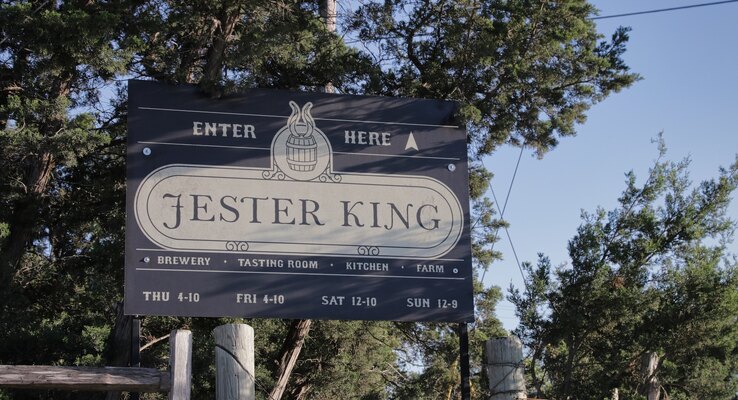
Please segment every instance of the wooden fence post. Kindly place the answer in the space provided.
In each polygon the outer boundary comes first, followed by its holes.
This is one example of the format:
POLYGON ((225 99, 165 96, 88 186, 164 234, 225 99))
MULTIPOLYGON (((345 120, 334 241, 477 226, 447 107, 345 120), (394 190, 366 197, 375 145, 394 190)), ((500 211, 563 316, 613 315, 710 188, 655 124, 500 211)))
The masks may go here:
POLYGON ((188 330, 173 330, 170 335, 169 341, 170 345, 170 357, 169 362, 170 366, 171 386, 168 397, 169 400, 189 400, 191 395, 192 357, 192 333, 188 330))
POLYGON ((216 400, 255 400, 254 332, 253 328, 245 324, 227 324, 216 327, 213 331, 215 337, 216 375, 216 400))
POLYGON ((518 338, 514 337, 502 337, 489 340, 485 343, 485 354, 487 362, 486 366, 489 386, 491 393, 490 400, 512 400, 527 399, 527 394, 525 386, 522 345, 518 338))

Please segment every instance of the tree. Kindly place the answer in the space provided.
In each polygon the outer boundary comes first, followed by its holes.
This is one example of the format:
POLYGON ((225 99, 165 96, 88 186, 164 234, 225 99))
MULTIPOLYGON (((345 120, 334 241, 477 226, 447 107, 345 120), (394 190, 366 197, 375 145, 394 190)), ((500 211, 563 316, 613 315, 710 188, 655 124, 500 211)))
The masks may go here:
POLYGON ((470 0, 448 1, 415 0, 408 2, 365 2, 347 22, 350 29, 365 48, 372 49, 376 60, 387 66, 376 81, 369 82, 370 90, 379 94, 452 99, 463 103, 463 115, 470 123, 470 139, 476 156, 491 154, 500 144, 510 143, 532 147, 541 155, 557 145, 556 137, 575 134, 574 124, 584 120, 586 111, 591 104, 634 82, 639 76, 630 73, 621 58, 627 38, 627 29, 620 28, 613 34, 611 42, 602 41, 589 17, 596 11, 587 1, 486 1, 470 0))
MULTIPOLYGON (((594 103, 636 81, 639 77, 631 72, 621 59, 628 37, 626 28, 617 29, 610 41, 603 41, 589 17, 596 10, 585 1, 542 2, 514 1, 441 1, 419 0, 407 2, 364 2, 346 22, 350 39, 362 45, 383 68, 366 83, 367 91, 384 95, 439 98, 457 100, 461 105, 460 117, 467 122, 471 160, 476 161, 471 168, 471 192, 474 199, 474 253, 476 269, 484 272, 499 256, 490 246, 497 240, 496 233, 504 223, 494 216, 493 203, 482 197, 491 175, 478 161, 504 143, 532 147, 540 157, 556 146, 560 137, 573 135, 575 123, 584 122, 586 110, 594 103)), ((494 307, 484 307, 495 300, 494 291, 477 286, 477 321, 472 328, 494 319, 494 307)), ((426 354, 435 360, 426 360, 426 365, 443 364, 455 359, 453 345, 426 354)), ((426 333, 426 338, 447 336, 452 330, 447 326, 437 326, 432 334, 426 333)), ((441 397, 437 388, 417 389, 423 398, 441 397)), ((443 381, 449 378, 437 373, 433 379, 421 375, 424 381, 443 381)), ((475 363, 478 372, 482 361, 478 358, 475 363)))
MULTIPOLYGON (((589 17, 595 10, 584 1, 458 1, 364 2, 341 16, 342 34, 362 42, 350 43, 327 31, 319 17, 317 2, 273 0, 243 1, 117 0, 99 3, 86 1, 5 1, 0 6, 0 236, 0 300, 2 309, 0 363, 15 363, 100 365, 126 361, 115 338, 125 324, 125 318, 115 318, 122 294, 126 116, 125 86, 116 80, 131 77, 198 85, 212 97, 254 86, 312 91, 330 82, 342 93, 429 97, 457 100, 461 105, 460 119, 468 126, 472 163, 471 192, 479 200, 474 207, 475 266, 483 272, 498 255, 489 248, 501 223, 492 212, 492 203, 482 197, 491 174, 477 161, 503 143, 531 146, 541 155, 555 146, 559 137, 571 135, 590 105, 638 79, 620 60, 628 34, 619 29, 610 41, 602 41, 589 17)), ((396 398, 417 389, 422 397, 455 396, 457 379, 446 373, 457 357, 454 331, 450 325, 316 322, 305 344, 305 354, 287 391, 290 398, 328 398, 339 393, 358 398, 396 398), (398 356, 404 352, 418 356, 428 368, 416 373, 398 356), (439 386, 418 387, 425 380, 438 378, 439 386), (366 341, 380 343, 379 349, 363 346, 366 341)), ((497 288, 485 288, 476 282, 478 317, 471 329, 473 342, 502 332, 493 310, 500 296, 497 288)), ((203 342, 217 320, 144 318, 145 343, 151 343, 176 327, 189 326, 203 342)), ((285 321, 251 320, 271 342, 257 344, 260 360, 276 360, 286 331, 285 321)), ((195 355, 198 397, 206 397, 213 377, 208 349, 195 355)), ((165 354, 160 345, 151 345, 143 354, 148 365, 163 365, 165 354)), ((269 383, 278 367, 268 361, 256 367, 261 381, 269 383)), ((71 394, 13 392, 14 398, 62 398, 71 394)), ((481 360, 476 354, 474 370, 479 372, 481 360)))
POLYGON ((510 298, 516 305, 521 324, 517 331, 529 350, 531 380, 539 395, 554 399, 608 398, 613 389, 619 389, 620 398, 641 399, 649 382, 659 381, 656 390, 674 399, 705 398, 730 399, 738 388, 738 324, 738 263, 726 251, 736 225, 725 213, 732 194, 738 184, 738 162, 721 172, 717 179, 705 181, 693 189, 688 178, 688 160, 678 163, 658 160, 654 165, 646 182, 639 186, 632 172, 627 175, 627 187, 620 198, 618 208, 609 212, 599 209, 593 214, 583 213, 583 224, 569 244, 570 265, 552 270, 549 259, 541 255, 536 266, 526 263, 529 278, 524 292, 512 288, 510 298), (640 361, 653 353, 657 360, 654 376, 645 376, 640 361))
POLYGON ((1 48, 2 62, 0 69, 0 124, 2 128, 2 157, 3 189, 1 222, 4 226, 0 256, 0 277, 3 291, 7 291, 13 275, 30 246, 42 237, 44 215, 53 194, 48 191, 58 179, 83 156, 108 142, 110 138, 104 130, 96 129, 94 113, 72 113, 74 109, 98 106, 97 88, 125 70, 129 51, 115 47, 124 14, 130 5, 128 1, 100 4, 85 2, 68 2, 58 6, 52 2, 15 2, 3 3, 0 17, 3 27, 1 48))

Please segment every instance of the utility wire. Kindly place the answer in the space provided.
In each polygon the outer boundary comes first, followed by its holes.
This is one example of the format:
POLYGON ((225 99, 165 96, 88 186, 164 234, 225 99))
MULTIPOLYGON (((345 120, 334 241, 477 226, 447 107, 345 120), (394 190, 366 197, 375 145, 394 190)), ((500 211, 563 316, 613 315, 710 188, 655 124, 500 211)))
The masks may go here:
MULTIPOLYGON (((521 275, 523 279, 524 286, 528 287, 525 275, 520 262, 512 240, 507 227, 504 227, 505 231, 513 253, 517 265, 521 275)), ((493 196, 493 198, 499 211, 499 204, 497 201, 496 196, 491 186, 490 190, 493 196)))
MULTIPOLYGON (((525 146, 526 145, 522 145, 520 150, 514 171, 513 175, 511 179, 510 183, 503 207, 501 211, 501 219, 505 212, 515 179, 517 174, 518 170, 525 146)), ((491 189, 491 182, 490 187, 491 189)))
MULTIPOLYGON (((493 196, 493 200, 500 215, 501 220, 504 216, 509 198, 514 184, 525 147, 525 145, 522 145, 518 156, 513 175, 510 182, 505 200, 505 201, 501 210, 493 189, 491 180, 488 180, 488 185, 493 196)), ((525 284, 525 277, 513 244, 511 237, 507 228, 505 226, 505 231, 511 246, 518 268, 525 284)), ((482 275, 481 280, 483 282, 487 272, 486 268, 482 275)), ((493 242, 490 250, 493 250, 496 242, 493 242)), ((496 237, 499 231, 499 226, 494 235, 496 237)))
POLYGON ((732 3, 738 2, 738 0, 726 0, 720 1, 707 3, 703 3, 690 5, 659 9, 650 10, 618 14, 603 16, 597 16, 590 19, 594 20, 605 19, 639 15, 657 13, 680 10, 703 7, 732 3))

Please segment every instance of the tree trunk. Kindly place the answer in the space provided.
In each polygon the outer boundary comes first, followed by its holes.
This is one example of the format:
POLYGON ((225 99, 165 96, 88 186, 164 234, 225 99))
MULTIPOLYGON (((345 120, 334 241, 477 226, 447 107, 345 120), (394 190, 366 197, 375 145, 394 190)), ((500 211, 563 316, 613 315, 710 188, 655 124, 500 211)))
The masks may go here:
POLYGON ((312 387, 313 386, 307 383, 303 383, 305 384, 300 385, 299 390, 297 390, 297 394, 294 396, 295 400, 305 400, 307 399, 309 394, 312 387))
MULTIPOLYGON (((9 293, 14 275, 16 269, 29 244, 33 241, 43 197, 50 181, 57 161, 52 152, 42 140, 35 155, 30 155, 28 163, 24 166, 25 172, 23 179, 25 195, 15 202, 10 219, 10 235, 0 248, 0 296, 9 293)), ((74 72, 65 71, 60 73, 58 78, 53 82, 50 94, 57 98, 65 97, 69 95, 74 72)), ((64 128, 66 121, 66 116, 55 115, 43 121, 39 126, 39 132, 46 137, 53 136, 64 128)), ((19 69, 16 73, 25 72, 19 69)), ((22 68, 22 62, 17 68, 22 68)))
POLYGON ((337 0, 320 0, 320 14, 324 21, 326 26, 326 30, 330 32, 336 32, 337 16, 337 0))
MULTIPOLYGON (((541 351, 539 345, 536 345, 533 354, 530 365, 530 373, 532 381, 532 384, 535 389, 536 393, 536 397, 539 397, 543 391, 542 390, 543 383, 541 379, 539 379, 536 368, 536 363, 541 357, 541 351)), ((612 400, 617 400, 616 398, 612 400)))
POLYGON ((3 245, 0 254, 0 292, 6 293, 11 286, 14 273, 29 244, 34 238, 34 232, 43 194, 49 183, 55 163, 53 155, 49 151, 44 151, 32 160, 32 163, 28 166, 24 183, 27 194, 16 202, 10 221, 10 235, 3 245))
MULTIPOLYGON (((336 32, 337 10, 337 0, 320 0, 320 14, 323 19, 326 26, 326 30, 330 32, 335 33, 336 32)), ((335 88, 332 82, 328 81, 323 89, 325 93, 335 93, 335 88)))
POLYGON ((305 340, 309 332, 311 324, 311 320, 301 319, 292 321, 281 350, 278 370, 276 376, 276 382, 275 386, 270 394, 270 400, 281 400, 293 369, 296 363, 305 340))
POLYGON ((656 376, 657 367, 659 362, 659 357, 657 353, 653 352, 650 352, 643 355, 641 360, 642 370, 642 374, 644 381, 644 393, 647 397, 648 400, 660 400, 660 385, 656 376))
POLYGON ((570 340, 565 340, 568 350, 566 361, 564 374, 563 391, 569 397, 571 389, 573 378, 574 362, 576 358, 578 347, 575 343, 575 339, 570 337, 570 340))
MULTIPOLYGON (((124 315, 122 301, 116 305, 116 318, 112 334, 110 340, 108 341, 111 345, 108 351, 108 365, 118 367, 125 367, 129 365, 131 349, 132 316, 128 316, 124 315)), ((121 392, 115 391, 107 392, 106 400, 116 400, 120 398, 121 392)))
POLYGON ((460 381, 460 374, 455 373, 459 371, 459 360, 457 359, 452 362, 449 370, 454 371, 454 376, 453 383, 452 381, 446 391, 446 395, 445 400, 452 400, 452 397, 457 386, 456 383, 460 381))
POLYGON ((207 59, 203 73, 203 77, 200 83, 205 90, 211 92, 216 88, 221 78, 223 67, 223 61, 227 46, 234 31, 236 24, 241 18, 241 13, 240 6, 234 9, 225 6, 219 19, 214 21, 215 27, 213 34, 212 43, 207 53, 207 59))

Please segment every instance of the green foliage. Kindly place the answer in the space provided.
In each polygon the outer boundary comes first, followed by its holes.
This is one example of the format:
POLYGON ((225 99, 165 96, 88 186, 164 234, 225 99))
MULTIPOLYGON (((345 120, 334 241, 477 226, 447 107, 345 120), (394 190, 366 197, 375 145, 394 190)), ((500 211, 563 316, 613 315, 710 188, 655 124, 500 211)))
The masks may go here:
POLYGON ((620 398, 633 399, 641 398, 646 380, 640 365, 642 355, 654 352, 660 357, 656 377, 664 392, 672 398, 730 398, 738 389, 738 262, 726 253, 726 245, 731 239, 736 223, 725 215, 731 195, 738 184, 738 161, 716 179, 705 181, 693 189, 687 173, 688 161, 677 163, 657 161, 645 183, 639 186, 633 173, 627 175, 627 186, 619 200, 619 207, 609 212, 600 209, 594 214, 583 213, 584 221, 569 244, 570 265, 552 270, 549 260, 541 255, 536 266, 525 264, 529 278, 524 292, 512 288, 510 298, 516 305, 521 324, 517 331, 530 352, 529 372, 533 386, 540 396, 554 399, 607 398, 613 389, 620 389, 620 398))
POLYGON ((301 361, 295 371, 295 383, 297 388, 293 389, 290 397, 296 397, 300 389, 307 388, 310 399, 328 399, 343 398, 366 399, 385 399, 385 381, 395 374, 396 358, 394 351, 401 343, 393 325, 388 322, 373 322, 353 321, 349 322, 331 321, 314 321, 315 326, 311 329, 309 341, 301 354, 301 361), (329 373, 316 374, 315 371, 325 371, 329 373))
POLYGON ((326 31, 324 24, 317 15, 316 2, 283 2, 262 1, 244 2, 172 1, 163 6, 154 2, 146 3, 139 8, 135 28, 128 39, 139 48, 141 62, 133 66, 137 73, 160 80, 183 83, 201 83, 210 68, 217 67, 216 79, 208 84, 207 90, 219 91, 218 87, 229 91, 258 86, 279 88, 316 90, 329 82, 347 93, 355 91, 359 81, 365 80, 376 68, 365 55, 345 45, 339 37, 326 31), (211 56, 219 35, 223 35, 224 24, 231 16, 239 22, 232 27, 220 65, 213 66, 211 56))
MULTIPOLYGON (((500 255, 492 247, 504 222, 495 217, 494 204, 483 197, 492 175, 477 160, 504 142, 531 146, 541 155, 555 146, 559 137, 571 135, 591 104, 637 80, 621 60, 627 32, 619 29, 610 41, 602 41, 588 17, 594 11, 585 1, 461 1, 367 2, 339 21, 345 38, 326 31, 314 1, 247 1, 117 0, 100 2, 78 1, 13 1, 0 4, 0 306, 0 364, 108 365, 119 362, 126 345, 115 341, 117 308, 122 300, 124 231, 126 108, 125 85, 116 81, 131 77, 198 85, 212 97, 256 86, 314 91, 330 83, 343 93, 430 97, 460 101, 458 117, 468 128, 472 160, 470 187, 473 199, 473 254, 477 275, 483 274, 500 255)), ((451 324, 316 321, 311 331, 285 396, 296 399, 425 399, 458 397, 458 338, 451 324)), ((211 319, 150 317, 143 320, 143 365, 164 368, 167 354, 164 336, 177 327, 194 331, 194 398, 211 398, 214 390, 212 328, 233 319, 211 319)), ((476 319, 470 329, 474 398, 484 398, 480 351, 483 340, 505 333, 494 313, 501 294, 497 287, 485 288, 475 281, 476 319)), ((258 398, 265 398, 275 380, 276 362, 290 322, 266 319, 246 321, 256 329, 258 398)), ((5 391, 0 398, 95 398, 98 394, 5 391)), ((722 367, 705 359, 704 364, 717 371, 722 367)))
MULTIPOLYGON (((458 353, 459 349, 459 339, 457 335, 457 324, 420 324, 398 323, 397 327, 404 338, 401 354, 400 365, 411 372, 400 375, 401 382, 392 382, 390 399, 438 399, 459 398, 460 394, 459 382, 460 378, 458 353), (424 367, 419 372, 411 371, 419 366, 424 367)), ((469 337, 471 373, 471 385, 474 399, 485 399, 489 397, 482 370, 483 363, 481 350, 484 346, 485 341, 495 337, 506 336, 506 332, 495 315, 496 304, 502 299, 502 291, 497 287, 483 288, 478 281, 475 285, 475 321, 469 325, 469 337)))
POLYGON ((375 81, 368 82, 370 91, 383 94, 458 100, 462 104, 460 116, 467 124, 475 156, 490 154, 502 143, 530 146, 541 156, 559 143, 557 138, 575 134, 574 124, 583 122, 586 110, 595 102, 633 83, 639 77, 629 72, 621 58, 628 38, 626 29, 618 29, 609 41, 603 41, 589 17, 596 10, 584 0, 558 1, 476 1, 466 0, 444 1, 416 0, 400 2, 365 2, 348 21, 348 28, 365 47, 375 50, 376 57, 389 65, 375 81))

